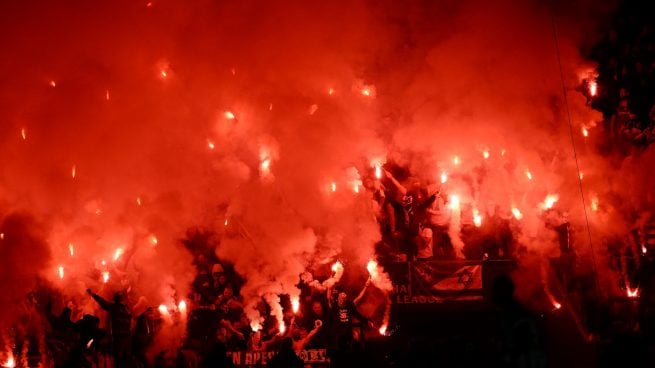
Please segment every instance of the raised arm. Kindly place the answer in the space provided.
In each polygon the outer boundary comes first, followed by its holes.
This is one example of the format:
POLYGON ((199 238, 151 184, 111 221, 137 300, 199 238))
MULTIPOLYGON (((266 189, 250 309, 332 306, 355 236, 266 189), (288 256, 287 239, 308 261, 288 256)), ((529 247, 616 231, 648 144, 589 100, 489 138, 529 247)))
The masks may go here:
POLYGON ((354 304, 356 305, 360 302, 364 295, 367 289, 371 282, 370 276, 366 282, 363 288, 357 296, 353 301, 354 304))
POLYGON ((103 310, 109 311, 112 309, 113 303, 110 302, 101 297, 90 289, 87 289, 87 293, 100 305, 103 310))
POLYGON ((391 181, 394 186, 398 191, 400 195, 405 196, 407 193, 407 189, 395 179, 395 178, 389 171, 385 170, 384 169, 385 176, 391 181))

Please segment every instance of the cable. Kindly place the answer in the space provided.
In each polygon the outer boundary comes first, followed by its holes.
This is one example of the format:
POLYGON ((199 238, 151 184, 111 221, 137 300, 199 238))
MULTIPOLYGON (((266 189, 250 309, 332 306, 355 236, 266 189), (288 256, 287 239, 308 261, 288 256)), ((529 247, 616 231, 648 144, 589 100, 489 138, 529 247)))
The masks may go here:
POLYGON ((550 15, 552 23, 553 35, 560 77, 563 96, 568 119, 569 131, 577 173, 580 193, 582 201, 589 244, 591 250, 592 262, 594 270, 596 285, 600 291, 600 284, 598 278, 598 270, 596 262, 595 252, 592 240, 590 229, 589 220, 582 182, 580 175, 580 169, 575 142, 571 114, 569 106, 560 53, 556 22, 552 4, 552 0, 548 0, 550 15))

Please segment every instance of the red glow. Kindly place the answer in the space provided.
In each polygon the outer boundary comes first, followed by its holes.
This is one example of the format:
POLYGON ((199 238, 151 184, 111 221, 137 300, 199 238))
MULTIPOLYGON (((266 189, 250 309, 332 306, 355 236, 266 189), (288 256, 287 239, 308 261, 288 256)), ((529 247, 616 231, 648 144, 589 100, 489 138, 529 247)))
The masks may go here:
POLYGON ((589 92, 592 97, 595 97, 597 93, 597 82, 593 81, 589 83, 589 92))
POLYGON ((516 220, 521 220, 523 216, 523 215, 519 209, 515 207, 514 206, 511 210, 512 213, 516 220))
POLYGON ((300 305, 299 298, 297 297, 293 297, 291 300, 292 307, 293 313, 297 313, 299 310, 300 305))
POLYGON ((235 120, 236 118, 236 117, 233 112, 229 111, 225 111, 227 112, 224 112, 224 117, 228 120, 235 120))
POLYGON ((637 298, 639 295, 639 288, 635 288, 633 289, 629 287, 626 288, 627 296, 627 297, 632 298, 637 298))

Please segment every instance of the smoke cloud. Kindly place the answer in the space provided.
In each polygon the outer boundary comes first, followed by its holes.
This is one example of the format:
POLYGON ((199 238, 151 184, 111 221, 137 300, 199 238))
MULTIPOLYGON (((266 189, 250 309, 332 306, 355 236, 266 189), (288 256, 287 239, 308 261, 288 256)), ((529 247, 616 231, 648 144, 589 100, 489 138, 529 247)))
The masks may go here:
MULTIPOLYGON (((626 229, 625 214, 640 207, 633 194, 653 195, 652 188, 627 189, 648 181, 634 168, 653 161, 652 151, 625 161, 618 172, 595 150, 601 115, 589 109, 575 88, 593 67, 579 55, 579 47, 590 40, 582 36, 595 19, 582 16, 586 4, 553 7, 557 19, 563 74, 587 208, 583 206, 548 5, 538 1, 465 2, 385 1, 312 2, 168 1, 7 2, 0 5, 0 47, 5 58, 0 59, 0 158, 0 200, 3 209, 28 213, 45 231, 5 219, 3 249, 9 266, 2 271, 19 279, 14 285, 25 285, 31 274, 42 274, 69 295, 81 295, 88 286, 108 297, 114 291, 128 289, 133 301, 144 298, 140 305, 175 305, 187 295, 194 272, 191 255, 179 242, 189 227, 211 228, 221 237, 216 255, 231 262, 246 281, 241 291, 251 321, 259 318, 255 303, 264 295, 279 320, 283 317, 277 294, 299 295, 295 286, 302 272, 343 260, 346 281, 362 284, 374 245, 380 238, 374 206, 362 183, 374 175, 374 165, 387 162, 408 167, 413 176, 406 181, 436 188, 459 199, 450 231, 456 241, 460 226, 479 212, 483 221, 495 211, 512 220, 513 233, 530 251, 544 257, 558 250, 555 238, 544 225, 545 207, 557 208, 572 224, 579 252, 590 252, 584 212, 589 216, 593 244, 600 253, 600 238, 626 229), (23 229, 26 236, 17 241, 10 235, 23 229), (19 257, 27 247, 38 256, 19 257), (580 133, 583 126, 593 132, 586 138, 580 133), (630 173, 610 177, 609 172, 630 173)), ((11 291, 16 299, 26 286, 11 291)))

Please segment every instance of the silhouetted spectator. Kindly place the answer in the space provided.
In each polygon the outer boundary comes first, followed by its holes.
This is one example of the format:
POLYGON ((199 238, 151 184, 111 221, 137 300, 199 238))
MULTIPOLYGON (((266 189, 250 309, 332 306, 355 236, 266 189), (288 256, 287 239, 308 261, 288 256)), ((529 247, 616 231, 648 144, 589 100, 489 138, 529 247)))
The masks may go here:
POLYGON ((280 349, 276 355, 268 362, 268 367, 273 368, 302 368, 304 364, 303 360, 299 358, 296 354, 293 349, 293 344, 291 338, 283 338, 280 349))

